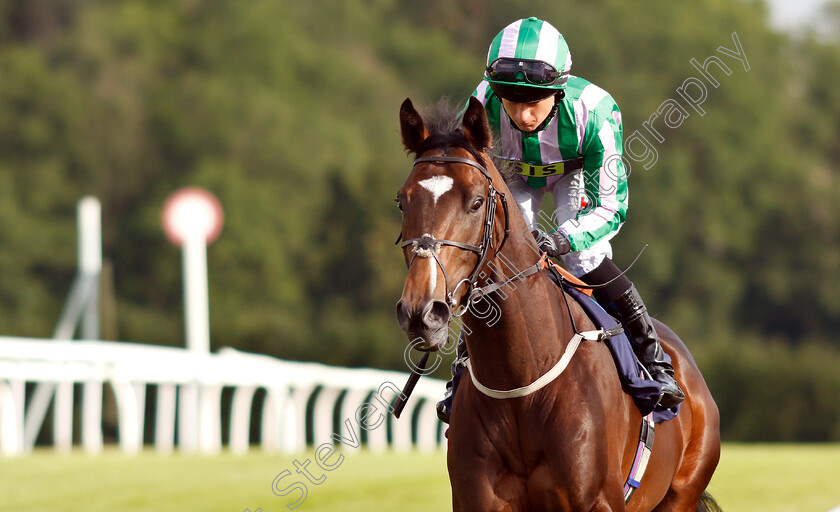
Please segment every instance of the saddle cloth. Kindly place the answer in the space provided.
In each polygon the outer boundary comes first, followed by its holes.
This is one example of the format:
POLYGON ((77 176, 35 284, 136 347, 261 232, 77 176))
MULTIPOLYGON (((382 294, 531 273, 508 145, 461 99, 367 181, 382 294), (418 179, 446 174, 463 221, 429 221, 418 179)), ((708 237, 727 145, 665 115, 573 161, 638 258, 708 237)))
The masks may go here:
MULTIPOLYGON (((609 348, 619 374, 623 389, 631 396, 643 416, 652 413, 653 422, 660 422, 670 420, 676 416, 681 404, 669 409, 656 405, 661 392, 661 385, 657 382, 648 378, 637 358, 626 335, 622 333, 611 337, 604 342, 609 348)), ((580 304, 597 328, 609 329, 619 323, 610 315, 593 299, 563 280, 563 289, 580 304)), ((665 356, 670 364, 670 357, 666 352, 665 356)))

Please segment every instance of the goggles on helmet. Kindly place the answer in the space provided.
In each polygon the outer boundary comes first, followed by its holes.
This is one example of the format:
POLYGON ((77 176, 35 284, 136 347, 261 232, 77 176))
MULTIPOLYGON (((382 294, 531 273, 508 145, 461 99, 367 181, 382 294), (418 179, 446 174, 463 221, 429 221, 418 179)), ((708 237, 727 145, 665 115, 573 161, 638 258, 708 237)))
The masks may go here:
POLYGON ((519 83, 525 83, 538 86, 564 85, 568 75, 562 75, 553 65, 541 60, 505 58, 496 58, 486 69, 486 75, 490 80, 502 82, 519 83))
POLYGON ((562 89, 557 89, 541 88, 514 83, 490 82, 489 86, 494 93, 500 98, 519 103, 534 103, 556 95, 562 92, 562 89))

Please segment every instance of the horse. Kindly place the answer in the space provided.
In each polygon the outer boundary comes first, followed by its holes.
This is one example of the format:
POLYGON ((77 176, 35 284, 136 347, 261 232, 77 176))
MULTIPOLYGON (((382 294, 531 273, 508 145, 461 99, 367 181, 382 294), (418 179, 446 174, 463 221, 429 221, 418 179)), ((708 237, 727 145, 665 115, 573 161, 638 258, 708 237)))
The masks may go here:
POLYGON ((639 444, 641 413, 622 388, 609 349, 597 341, 582 341, 563 372, 535 392, 516 398, 495 398, 482 393, 478 387, 506 391, 529 387, 558 365, 576 332, 595 329, 586 315, 541 268, 538 250, 518 207, 507 208, 508 188, 491 155, 492 136, 483 106, 473 97, 460 115, 454 110, 427 123, 408 98, 399 109, 402 145, 416 160, 396 199, 402 214, 402 248, 408 271, 397 307, 397 321, 414 349, 431 352, 445 347, 453 317, 461 316, 471 365, 456 393, 448 435, 447 463, 454 511, 705 511, 720 510, 706 490, 720 456, 719 413, 699 369, 683 342, 663 323, 656 321, 656 328, 686 397, 676 418, 656 425, 656 439, 642 484, 625 504, 624 487, 639 444))

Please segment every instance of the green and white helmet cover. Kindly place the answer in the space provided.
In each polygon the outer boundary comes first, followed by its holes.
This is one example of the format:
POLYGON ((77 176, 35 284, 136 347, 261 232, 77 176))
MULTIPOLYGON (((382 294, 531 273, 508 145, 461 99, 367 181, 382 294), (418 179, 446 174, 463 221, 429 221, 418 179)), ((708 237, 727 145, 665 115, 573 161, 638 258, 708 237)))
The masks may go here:
MULTIPOLYGON (((535 60, 542 61, 552 65, 565 78, 571 70, 572 60, 569 48, 564 38, 556 28, 549 23, 534 17, 515 21, 498 33, 492 42, 487 55, 487 67, 497 59, 501 58, 535 60)), ((529 84, 523 76, 515 82, 494 80, 485 74, 484 80, 493 84, 500 84, 507 87, 524 87, 548 90, 546 96, 565 87, 566 80, 559 80, 553 84, 539 85, 529 84)), ((497 87, 490 86, 496 91, 497 87)))

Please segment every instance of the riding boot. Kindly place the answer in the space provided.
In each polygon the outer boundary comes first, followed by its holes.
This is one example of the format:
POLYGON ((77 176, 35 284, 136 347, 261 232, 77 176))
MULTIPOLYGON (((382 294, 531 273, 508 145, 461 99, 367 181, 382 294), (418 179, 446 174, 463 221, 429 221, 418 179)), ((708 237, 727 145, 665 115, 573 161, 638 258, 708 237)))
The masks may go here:
POLYGON ((654 380, 661 384, 662 390, 659 401, 660 405, 666 408, 674 407, 684 400, 685 396, 674 377, 674 370, 672 365, 667 361, 651 319, 643 302, 635 287, 631 284, 629 288, 611 304, 619 316, 627 331, 628 337, 641 362, 654 380))
POLYGON ((446 383, 446 387, 444 399, 436 403, 436 411, 439 418, 442 422, 449 424, 453 404, 454 396, 456 392, 462 375, 466 367, 465 362, 468 356, 463 330, 459 335, 456 346, 456 357, 451 366, 452 378, 446 383))

